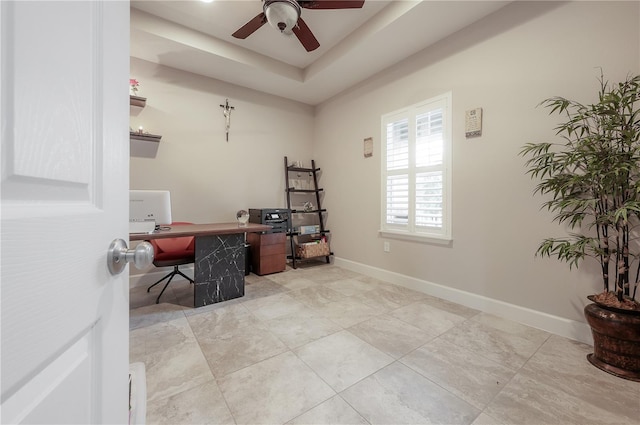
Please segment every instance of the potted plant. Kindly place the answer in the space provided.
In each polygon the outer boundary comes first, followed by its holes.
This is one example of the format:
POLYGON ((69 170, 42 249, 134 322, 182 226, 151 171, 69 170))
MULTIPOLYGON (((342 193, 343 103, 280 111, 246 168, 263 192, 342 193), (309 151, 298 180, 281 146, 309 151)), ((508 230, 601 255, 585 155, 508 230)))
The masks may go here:
POLYGON ((527 143, 519 153, 526 158, 527 175, 540 180, 533 192, 548 198, 542 205, 555 214, 554 221, 566 226, 569 235, 565 238, 548 238, 543 240, 536 251, 536 255, 556 258, 578 268, 584 258, 594 258, 600 265, 603 292, 588 297, 593 303, 586 306, 584 312, 594 337, 594 352, 586 357, 596 367, 623 378, 640 381, 640 303, 636 300, 640 270, 640 76, 628 76, 625 81, 614 84, 608 83, 600 72, 598 101, 587 105, 561 97, 551 97, 540 104, 565 119, 555 129, 563 141, 556 143, 527 143))

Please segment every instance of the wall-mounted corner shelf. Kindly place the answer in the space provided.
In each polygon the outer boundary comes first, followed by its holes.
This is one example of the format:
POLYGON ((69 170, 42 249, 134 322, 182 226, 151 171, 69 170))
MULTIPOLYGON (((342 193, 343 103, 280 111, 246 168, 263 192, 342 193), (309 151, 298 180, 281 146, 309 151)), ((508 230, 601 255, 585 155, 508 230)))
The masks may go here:
POLYGON ((130 140, 148 141, 155 142, 160 142, 162 136, 161 135, 157 135, 146 133, 130 132, 130 140))
POLYGON ((130 106, 134 106, 144 108, 146 105, 146 98, 132 95, 130 95, 130 106))

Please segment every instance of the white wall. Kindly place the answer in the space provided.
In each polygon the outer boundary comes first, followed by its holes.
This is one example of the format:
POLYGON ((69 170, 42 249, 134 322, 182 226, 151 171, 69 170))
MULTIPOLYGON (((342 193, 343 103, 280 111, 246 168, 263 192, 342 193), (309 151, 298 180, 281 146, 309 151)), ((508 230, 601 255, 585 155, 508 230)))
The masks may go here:
POLYGON ((172 192, 172 213, 174 221, 189 221, 198 223, 221 222, 236 222, 235 214, 239 209, 282 207, 287 206, 284 191, 284 156, 304 159, 311 158, 314 119, 313 107, 230 84, 137 59, 131 57, 131 76, 140 82, 139 96, 147 97, 146 107, 138 112, 132 109, 131 126, 135 131, 140 126, 151 133, 163 135, 160 143, 132 141, 130 164, 130 189, 166 189, 172 192), (225 122, 221 105, 228 98, 232 107, 229 141, 225 142, 225 122))
POLYGON ((524 172, 524 160, 517 155, 524 143, 555 139, 553 128, 559 119, 536 105, 545 98, 560 95, 586 102, 594 100, 597 89, 598 67, 602 67, 608 80, 617 81, 640 71, 640 14, 638 2, 516 2, 318 107, 316 111, 314 157, 324 172, 325 205, 329 212, 328 228, 332 230, 332 249, 339 260, 408 277, 427 286, 431 283, 472 294, 575 321, 583 322, 582 309, 587 302, 585 296, 601 288, 595 264, 570 273, 568 266, 555 260, 535 258, 534 253, 542 238, 563 235, 562 229, 551 222, 551 214, 539 210, 543 199, 531 196, 535 183, 524 172), (378 234, 380 218, 380 141, 381 115, 448 91, 453 92, 453 242, 449 247, 389 239, 392 252, 383 252, 383 240, 378 234), (484 114, 483 134, 480 138, 464 139, 464 112, 482 106, 484 114), (375 148, 373 158, 363 159, 363 140, 373 136, 375 148))

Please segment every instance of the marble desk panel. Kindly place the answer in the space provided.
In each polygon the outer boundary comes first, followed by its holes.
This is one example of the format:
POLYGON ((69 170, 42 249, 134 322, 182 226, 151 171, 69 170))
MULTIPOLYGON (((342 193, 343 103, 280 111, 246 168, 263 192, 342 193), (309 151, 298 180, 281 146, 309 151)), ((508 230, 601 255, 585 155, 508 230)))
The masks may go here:
POLYGON ((244 296, 245 259, 244 234, 233 234, 231 235, 222 235, 200 236, 196 238, 195 251, 194 278, 195 282, 194 299, 194 306, 199 307, 244 296))

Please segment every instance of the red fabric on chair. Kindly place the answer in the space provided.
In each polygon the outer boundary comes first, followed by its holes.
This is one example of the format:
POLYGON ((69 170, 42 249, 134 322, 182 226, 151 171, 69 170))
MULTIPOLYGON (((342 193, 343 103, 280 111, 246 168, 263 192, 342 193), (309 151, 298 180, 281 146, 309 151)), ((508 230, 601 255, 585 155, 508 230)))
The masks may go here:
MULTIPOLYGON (((174 264, 172 263, 176 260, 185 259, 184 265, 194 261, 195 255, 195 237, 177 237, 179 238, 155 239, 149 240, 154 249, 154 265, 161 267, 174 264), (165 261, 169 261, 173 264, 164 264, 165 261)), ((193 224, 187 222, 172 222, 171 225, 182 225, 193 224)))
MULTIPOLYGON (((149 287, 147 292, 156 285, 168 278, 169 279, 157 298, 156 303, 158 303, 161 296, 175 275, 178 274, 193 283, 193 280, 179 271, 178 266, 193 263, 195 260, 195 236, 182 237, 161 239, 152 239, 149 241, 153 247, 154 251, 154 258, 153 262, 154 266, 159 267, 173 266, 175 270, 149 287)), ((187 222, 172 222, 171 225, 182 225, 193 224, 187 222)))

